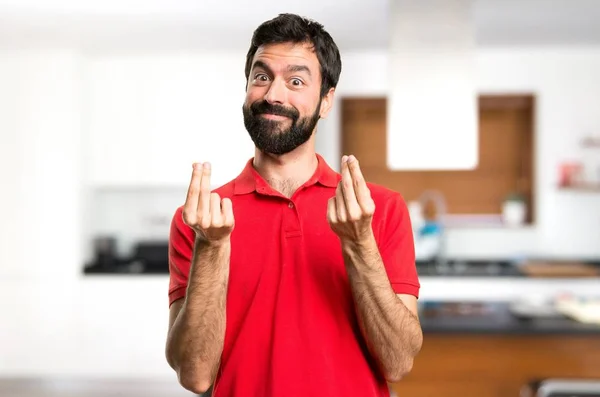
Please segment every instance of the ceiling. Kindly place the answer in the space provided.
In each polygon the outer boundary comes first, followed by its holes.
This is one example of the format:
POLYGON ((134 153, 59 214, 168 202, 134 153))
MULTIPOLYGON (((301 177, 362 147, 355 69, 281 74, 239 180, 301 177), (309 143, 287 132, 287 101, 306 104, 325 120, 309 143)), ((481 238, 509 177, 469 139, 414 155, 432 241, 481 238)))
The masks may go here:
MULTIPOLYGON (((247 48, 251 34, 257 25, 281 12, 292 12, 307 16, 323 23, 342 50, 387 48, 388 39, 388 0, 282 0, 278 1, 256 0, 251 2, 244 0, 115 0, 0 0, 0 45, 18 47, 30 45, 63 44, 82 46, 89 50, 116 49, 132 50, 169 49, 181 47, 223 50, 247 48)), ((477 42, 479 46, 513 45, 600 45, 600 0, 473 0, 477 42)))

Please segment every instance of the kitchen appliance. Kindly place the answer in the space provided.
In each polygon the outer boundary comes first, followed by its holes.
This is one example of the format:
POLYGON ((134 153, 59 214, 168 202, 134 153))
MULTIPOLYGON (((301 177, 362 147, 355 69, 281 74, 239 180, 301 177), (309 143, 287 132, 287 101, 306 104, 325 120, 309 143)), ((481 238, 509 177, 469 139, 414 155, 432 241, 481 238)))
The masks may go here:
POLYGON ((136 273, 168 273, 169 269, 168 260, 168 241, 161 241, 141 241, 135 244, 134 247, 131 261, 128 266, 131 272, 136 273))
POLYGON ((537 397, 600 397, 600 380, 586 379, 579 380, 573 379, 549 379, 541 382, 535 395, 537 397))
POLYGON ((106 269, 114 267, 118 263, 117 245, 117 241, 115 237, 111 236, 98 236, 93 239, 94 265, 96 267, 106 269))

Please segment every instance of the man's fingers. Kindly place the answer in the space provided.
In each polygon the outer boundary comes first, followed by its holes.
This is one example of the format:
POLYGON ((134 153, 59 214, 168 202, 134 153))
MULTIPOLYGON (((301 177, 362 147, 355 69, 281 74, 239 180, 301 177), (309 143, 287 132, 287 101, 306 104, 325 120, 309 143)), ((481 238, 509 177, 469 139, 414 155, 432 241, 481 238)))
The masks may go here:
POLYGON ((343 156, 341 164, 341 175, 342 193, 345 199, 346 205, 354 195, 352 176, 350 172, 348 162, 347 163, 348 156, 343 156))
POLYGON ((343 193, 342 194, 341 182, 337 187, 336 191, 335 202, 337 221, 340 222, 346 222, 348 218, 343 193))
POLYGON ((336 202, 336 196, 332 197, 328 200, 327 209, 327 217, 330 224, 334 224, 337 223, 336 202))
POLYGON ((210 163, 193 163, 193 171, 184 206, 182 215, 184 223, 191 227, 196 233, 197 237, 205 241, 218 241, 227 238, 232 233, 234 221, 231 198, 221 198, 218 192, 212 192, 211 185, 211 167, 210 163))
POLYGON ((184 223, 189 224, 196 221, 196 213, 198 205, 199 196, 200 188, 200 183, 202 176, 202 163, 194 163, 193 168, 192 175, 185 202, 183 210, 184 223))
POLYGON ((342 156, 341 173, 342 177, 341 181, 342 187, 342 193, 344 197, 344 201, 348 217, 355 220, 361 218, 361 208, 357 200, 353 178, 350 169, 350 161, 355 157, 351 156, 342 156))
POLYGON ((374 207, 373 201, 360 167, 358 160, 354 156, 350 156, 348 162, 348 166, 352 181, 355 194, 356 200, 360 208, 363 213, 369 215, 373 213, 374 207))
POLYGON ((221 199, 218 193, 210 193, 210 206, 211 222, 211 226, 216 227, 220 227, 223 225, 223 221, 221 205, 221 199))
POLYGON ((211 191, 210 184, 211 168, 210 163, 207 162, 203 164, 202 173, 202 177, 200 183, 200 188, 198 206, 197 211, 200 218, 210 220, 210 197, 211 191))
POLYGON ((221 207, 223 222, 225 226, 230 226, 230 227, 234 225, 234 218, 231 199, 227 198, 223 198, 221 201, 221 207))

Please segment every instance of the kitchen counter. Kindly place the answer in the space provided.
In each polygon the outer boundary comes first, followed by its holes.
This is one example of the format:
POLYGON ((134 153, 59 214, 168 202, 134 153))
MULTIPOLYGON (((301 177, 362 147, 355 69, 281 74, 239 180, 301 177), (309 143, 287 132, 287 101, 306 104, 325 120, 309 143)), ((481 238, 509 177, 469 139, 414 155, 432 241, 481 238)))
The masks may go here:
POLYGON ((507 397, 520 396, 523 388, 535 380, 551 378, 576 379, 600 379, 600 331, 583 330, 576 325, 558 324, 532 325, 518 324, 511 321, 486 325, 465 320, 462 325, 456 323, 433 323, 426 320, 423 346, 416 358, 411 372, 399 382, 390 385, 398 396, 420 397, 425 396, 448 397, 465 396, 488 397, 507 397))
POLYGON ((600 337, 600 325, 581 323, 560 315, 552 315, 536 318, 517 316, 512 313, 508 302, 463 303, 457 302, 425 302, 420 309, 420 317, 422 329, 425 334, 441 333, 448 334, 472 334, 535 335, 596 335, 600 337))
MULTIPOLYGON (((472 278, 556 278, 561 275, 548 276, 540 275, 533 277, 525 273, 521 267, 508 260, 485 259, 449 259, 446 264, 442 265, 434 261, 417 261, 416 266, 419 277, 472 278)), ((133 258, 115 260, 109 264, 102 265, 91 263, 86 265, 82 272, 87 275, 100 274, 168 274, 168 260, 163 258, 150 260, 146 258, 133 258)), ((597 275, 578 275, 572 276, 566 275, 562 278, 600 278, 600 262, 583 260, 578 262, 597 269, 597 275)))
POLYGON ((482 260, 463 260, 453 259, 444 264, 440 264, 434 261, 416 261, 417 271, 420 277, 512 277, 524 277, 525 275, 515 266, 511 262, 504 260, 480 259, 482 260))
MULTIPOLYGON (((527 273, 525 266, 517 264, 512 261, 504 259, 470 259, 450 258, 444 264, 434 261, 417 261, 416 265, 419 276, 432 277, 474 277, 529 278, 533 276, 527 273)), ((596 277, 600 278, 600 262, 588 260, 580 260, 574 259, 567 262, 549 258, 535 259, 536 265, 527 268, 531 273, 534 268, 545 268, 547 272, 549 267, 560 268, 564 278, 581 277, 596 277), (568 268, 572 269, 571 273, 568 268)), ((551 276, 540 272, 535 277, 541 278, 548 277, 560 277, 561 273, 557 273, 551 276)))

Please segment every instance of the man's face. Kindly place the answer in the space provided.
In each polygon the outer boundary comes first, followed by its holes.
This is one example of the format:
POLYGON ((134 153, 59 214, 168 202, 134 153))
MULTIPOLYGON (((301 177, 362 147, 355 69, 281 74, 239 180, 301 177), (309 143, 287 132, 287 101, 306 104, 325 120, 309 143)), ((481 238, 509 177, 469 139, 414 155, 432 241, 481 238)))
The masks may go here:
POLYGON ((246 98, 243 106, 244 124, 251 138, 258 149, 266 153, 281 155, 292 151, 309 140, 320 117, 324 117, 329 110, 333 91, 321 100, 320 96, 321 80, 320 66, 316 55, 308 45, 300 44, 282 43, 259 47, 254 57, 248 80, 246 98))

